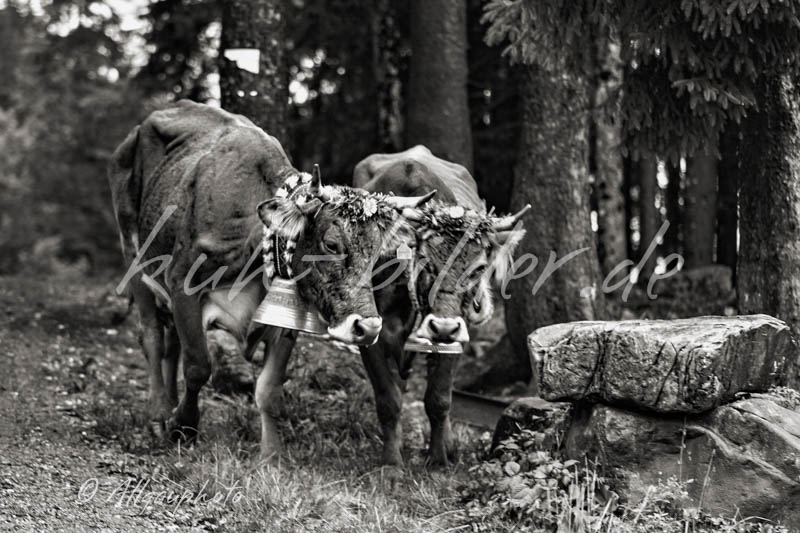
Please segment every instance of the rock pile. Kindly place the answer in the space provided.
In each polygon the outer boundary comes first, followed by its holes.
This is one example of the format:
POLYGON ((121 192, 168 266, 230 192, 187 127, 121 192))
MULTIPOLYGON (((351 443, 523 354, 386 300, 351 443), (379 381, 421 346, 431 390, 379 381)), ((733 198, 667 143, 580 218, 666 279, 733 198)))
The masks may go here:
POLYGON ((672 477, 685 482, 695 505, 716 514, 764 517, 800 530, 800 395, 787 388, 778 393, 764 394, 775 386, 798 387, 798 349, 785 323, 765 315, 650 321, 580 322, 548 326, 531 333, 528 342, 541 399, 523 399, 510 406, 495 432, 497 441, 519 426, 539 430, 550 421, 568 458, 597 460, 607 475, 618 478, 622 491, 633 504, 645 496, 649 487, 672 477))

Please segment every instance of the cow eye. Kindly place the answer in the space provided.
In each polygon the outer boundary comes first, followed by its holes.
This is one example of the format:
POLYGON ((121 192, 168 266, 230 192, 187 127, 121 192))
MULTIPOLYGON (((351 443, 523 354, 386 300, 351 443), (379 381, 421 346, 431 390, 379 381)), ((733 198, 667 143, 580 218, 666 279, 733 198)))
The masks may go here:
POLYGON ((472 272, 472 277, 475 279, 482 277, 485 272, 486 272, 487 266, 486 264, 481 264, 474 268, 472 272))
POLYGON ((327 253, 337 255, 341 253, 341 247, 340 242, 336 240, 331 238, 325 238, 322 243, 324 251, 327 253))

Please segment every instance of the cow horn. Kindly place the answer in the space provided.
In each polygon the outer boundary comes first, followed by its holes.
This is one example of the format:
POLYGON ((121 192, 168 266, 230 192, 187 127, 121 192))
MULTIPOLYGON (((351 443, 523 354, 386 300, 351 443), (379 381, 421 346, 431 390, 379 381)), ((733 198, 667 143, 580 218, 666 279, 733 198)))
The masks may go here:
POLYGON ((494 231, 504 231, 512 229, 517 222, 524 216, 527 211, 531 209, 531 205, 529 203, 514 215, 511 215, 494 219, 492 227, 494 231))
POLYGON ((416 208, 425 203, 435 196, 438 190, 434 190, 422 196, 408 197, 389 196, 385 198, 385 201, 397 210, 402 212, 404 209, 411 208, 416 208))
POLYGON ((320 168, 318 164, 314 164, 312 172, 312 178, 309 187, 309 194, 313 196, 318 196, 322 187, 321 178, 321 173, 320 168))

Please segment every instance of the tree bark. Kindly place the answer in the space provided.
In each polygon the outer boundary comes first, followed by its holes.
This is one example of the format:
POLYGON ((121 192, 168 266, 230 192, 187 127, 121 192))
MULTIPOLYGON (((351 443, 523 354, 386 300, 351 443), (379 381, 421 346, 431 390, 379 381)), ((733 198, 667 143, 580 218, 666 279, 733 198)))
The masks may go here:
POLYGON ((462 165, 472 172, 472 143, 467 91, 468 68, 467 55, 466 0, 413 0, 411 15, 411 32, 412 54, 410 70, 407 122, 407 145, 424 144, 437 156, 462 165))
MULTIPOLYGON (((516 255, 533 254, 539 261, 533 271, 511 283, 508 291, 510 298, 506 306, 507 329, 518 361, 518 379, 529 378, 531 370, 526 342, 527 335, 535 329, 552 323, 602 318, 604 307, 595 237, 590 225, 588 159, 588 85, 584 79, 573 75, 552 75, 531 66, 523 76, 523 119, 521 144, 515 174, 515 186, 511 204, 513 212, 530 202, 534 209, 523 219, 527 232, 516 255), (555 254, 554 262, 574 252, 579 253, 550 274, 550 278, 541 278, 551 257, 551 251, 555 254)), ((527 261, 519 270, 531 265, 527 261)))
POLYGON ((632 237, 632 232, 635 216, 633 192, 634 187, 638 187, 638 178, 635 165, 630 155, 623 158, 623 187, 624 207, 626 242, 626 257, 633 260, 636 256, 636 249, 632 237))
POLYGON ((391 0, 377 0, 372 11, 372 35, 373 67, 377 89, 378 128, 377 132, 381 151, 388 152, 401 151, 404 126, 402 111, 402 103, 403 83, 400 75, 402 58, 401 49, 401 36, 397 20, 397 13, 391 0))
MULTIPOLYGON (((638 252, 639 260, 643 257, 653 241, 660 226, 660 216, 655 203, 658 186, 657 179, 658 159, 652 154, 641 154, 637 165, 640 187, 639 191, 640 237, 638 252)), ((639 273, 640 283, 649 279, 654 271, 656 260, 656 254, 651 254, 639 273)))
POLYGON ((284 46, 286 42, 285 31, 285 14, 283 0, 243 0, 220 2, 222 9, 222 32, 219 59, 221 102, 223 109, 249 117, 253 122, 280 141, 287 153, 290 149, 287 120, 288 94, 287 82, 288 76, 284 46), (225 58, 225 51, 237 48, 251 48, 259 50, 258 70, 256 74, 238 67, 235 62, 225 58))
POLYGON ((685 268, 692 268, 712 264, 714 260, 714 245, 717 193, 717 156, 699 153, 688 160, 686 176, 686 195, 684 246, 685 268))
POLYGON ((721 137, 720 149, 722 158, 719 163, 717 209, 717 263, 730 267, 735 281, 737 255, 738 211, 737 212, 739 166, 741 157, 739 143, 739 129, 736 124, 730 123, 721 137))
POLYGON ((682 178, 681 173, 680 164, 667 163, 667 177, 668 179, 665 196, 666 219, 669 223, 668 230, 664 237, 664 249, 666 253, 680 253, 681 249, 682 221, 682 207, 680 202, 681 194, 681 184, 682 178))
POLYGON ((786 77, 765 77, 757 88, 756 96, 759 109, 750 111, 741 128, 743 134, 739 172, 740 194, 740 245, 738 261, 738 287, 740 313, 766 313, 786 321, 797 338, 800 333, 800 97, 794 84, 786 77))
POLYGON ((626 254, 627 238, 625 210, 625 200, 623 194, 623 158, 621 148, 622 137, 621 122, 617 116, 609 116, 607 107, 609 99, 615 98, 622 80, 619 43, 611 41, 604 37, 597 39, 597 55, 598 67, 595 74, 593 110, 595 187, 597 202, 598 228, 598 252, 601 259, 602 273, 606 275, 627 258, 626 254))

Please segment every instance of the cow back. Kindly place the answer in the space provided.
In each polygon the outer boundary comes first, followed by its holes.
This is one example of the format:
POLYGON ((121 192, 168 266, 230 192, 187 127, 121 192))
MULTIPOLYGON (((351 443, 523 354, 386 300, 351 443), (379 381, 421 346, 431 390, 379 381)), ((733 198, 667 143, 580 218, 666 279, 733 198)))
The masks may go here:
POLYGON ((206 279, 224 265, 227 270, 221 282, 237 276, 259 242, 261 225, 255 208, 259 202, 273 195, 285 177, 295 171, 278 141, 264 132, 244 117, 214 107, 181 100, 173 106, 153 113, 129 135, 112 156, 109 167, 109 178, 114 206, 125 253, 130 261, 150 236, 151 240, 141 261, 166 254, 173 258, 168 275, 163 280, 167 288, 181 278, 202 253, 207 258, 194 275, 198 281, 206 279))
POLYGON ((418 196, 437 189, 437 200, 462 206, 485 212, 485 205, 478 195, 477 184, 466 168, 461 165, 444 160, 433 155, 429 149, 420 144, 403 152, 388 154, 374 154, 359 162, 355 167, 353 185, 374 192, 392 193, 403 196, 418 196))

